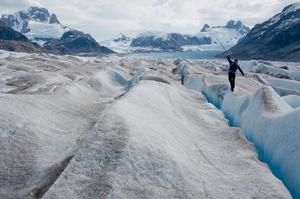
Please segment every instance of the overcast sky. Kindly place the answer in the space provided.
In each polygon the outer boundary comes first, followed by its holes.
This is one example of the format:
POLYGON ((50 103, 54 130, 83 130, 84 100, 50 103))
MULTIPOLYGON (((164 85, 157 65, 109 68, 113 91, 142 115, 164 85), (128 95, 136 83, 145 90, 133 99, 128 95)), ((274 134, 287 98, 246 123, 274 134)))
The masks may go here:
POLYGON ((112 38, 120 32, 124 33, 129 36, 134 36, 139 33, 145 31, 158 31, 171 32, 194 33, 198 32, 205 23, 212 25, 222 25, 231 19, 240 20, 251 27, 258 23, 260 23, 281 11, 286 5, 296 2, 295 0, 94 0, 90 1, 86 0, 0 0, 1 14, 10 13, 26 9, 30 6, 40 6, 48 8, 51 13, 55 13, 63 25, 89 33, 98 40, 103 40, 112 38))

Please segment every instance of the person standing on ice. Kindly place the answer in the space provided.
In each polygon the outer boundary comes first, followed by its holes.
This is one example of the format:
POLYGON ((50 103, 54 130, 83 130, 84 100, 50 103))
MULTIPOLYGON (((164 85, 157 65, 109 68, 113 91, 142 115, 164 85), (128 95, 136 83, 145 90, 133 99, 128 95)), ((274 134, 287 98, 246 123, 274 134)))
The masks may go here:
POLYGON ((234 92, 235 85, 236 71, 239 70, 243 76, 245 76, 244 72, 243 72, 238 63, 238 61, 236 58, 233 62, 231 59, 228 53, 227 54, 226 53, 227 59, 230 65, 229 68, 228 73, 228 77, 231 87, 231 91, 234 92))

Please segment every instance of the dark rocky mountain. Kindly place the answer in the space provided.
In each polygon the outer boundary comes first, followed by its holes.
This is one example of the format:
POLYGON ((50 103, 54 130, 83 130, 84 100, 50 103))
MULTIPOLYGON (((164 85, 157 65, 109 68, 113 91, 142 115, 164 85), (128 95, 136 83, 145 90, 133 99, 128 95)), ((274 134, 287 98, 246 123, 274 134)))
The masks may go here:
POLYGON ((30 7, 28 10, 28 17, 36 21, 43 22, 49 22, 51 24, 60 24, 60 23, 57 18, 55 14, 50 14, 48 10, 49 9, 38 7, 30 7))
POLYGON ((94 38, 93 38, 88 34, 75 30, 70 30, 72 31, 65 32, 61 38, 62 39, 56 40, 52 40, 44 44, 43 48, 45 52, 50 53, 63 55, 68 54, 87 54, 85 55, 91 54, 89 55, 106 54, 113 53, 113 51, 105 47, 99 45, 94 38))
POLYGON ((117 42, 127 42, 132 40, 132 39, 121 33, 112 41, 117 42))
POLYGON ((144 33, 140 34, 137 38, 135 38, 131 44, 131 47, 145 47, 158 48, 164 50, 181 50, 181 46, 186 45, 196 45, 211 44, 211 38, 207 37, 199 37, 191 35, 185 35, 178 33, 158 33, 146 32, 148 33, 144 33))
POLYGON ((246 26, 240 21, 237 21, 232 20, 228 21, 225 27, 225 28, 232 29, 233 29, 239 32, 244 35, 248 34, 250 32, 250 28, 246 26))
POLYGON ((241 21, 230 20, 230 22, 229 20, 225 26, 215 26, 211 27, 207 24, 204 25, 200 32, 208 32, 210 28, 211 29, 221 29, 219 28, 230 29, 235 30, 240 33, 240 34, 245 36, 246 34, 250 32, 250 28, 242 23, 241 21))
POLYGON ((206 32, 208 29, 209 28, 211 27, 207 24, 205 24, 201 30, 200 32, 206 32))
POLYGON ((234 56, 243 59, 260 59, 269 60, 292 61, 300 61, 300 3, 295 3, 284 8, 282 12, 278 14, 261 24, 257 24, 247 35, 247 36, 239 41, 237 45, 230 49, 230 50, 234 56))
POLYGON ((28 41, 27 37, 22 34, 23 33, 18 32, 11 28, 5 25, 3 21, 2 23, 0 20, 0 39, 3 40, 9 40, 24 41, 28 41))
POLYGON ((238 40, 246 35, 250 30, 250 28, 244 25, 242 22, 238 21, 231 20, 224 26, 219 26, 211 27, 207 24, 204 25, 200 32, 194 35, 190 35, 177 33, 172 33, 150 32, 146 32, 139 35, 133 40, 130 46, 133 47, 138 47, 151 48, 155 49, 155 51, 159 50, 164 51, 169 51, 167 50, 175 51, 182 50, 182 46, 189 46, 209 45, 215 43, 216 38, 226 44, 232 46, 236 44, 238 40))
POLYGON ((38 44, 30 42, 22 33, 16 31, 10 27, 6 26, 5 23, 0 21, 0 49, 11 51, 23 52, 34 53, 42 52, 42 50, 40 46, 38 44))

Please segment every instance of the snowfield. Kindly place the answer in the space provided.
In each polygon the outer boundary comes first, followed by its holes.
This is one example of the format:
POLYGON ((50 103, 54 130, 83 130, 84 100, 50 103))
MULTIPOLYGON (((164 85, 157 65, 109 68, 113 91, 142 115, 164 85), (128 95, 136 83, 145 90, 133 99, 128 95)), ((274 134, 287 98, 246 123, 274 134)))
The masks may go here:
POLYGON ((49 24, 41 22, 31 21, 29 21, 28 27, 32 30, 24 35, 31 40, 39 42, 40 40, 45 39, 60 39, 62 35, 71 29, 64 27, 63 28, 61 24, 49 24))
POLYGON ((200 37, 210 37, 212 38, 212 42, 211 46, 216 48, 217 49, 222 50, 222 47, 220 47, 219 42, 220 40, 224 46, 225 45, 228 49, 237 44, 239 40, 245 36, 246 35, 244 35, 233 29, 224 28, 220 27, 218 28, 214 27, 216 28, 207 28, 206 32, 201 32, 197 33, 197 36, 200 37))
MULTIPOLYGON (((286 101, 296 106, 298 98, 298 82, 296 78, 280 79, 266 70, 262 70, 258 73, 250 72, 255 65, 250 61, 241 64, 249 74, 249 78, 238 78, 236 97, 228 91, 225 60, 178 60, 120 56, 94 57, 88 58, 82 57, 0 52, 0 198, 12 199, 35 198, 51 199, 136 198, 196 198, 284 198, 299 197, 300 162, 299 109, 291 107, 286 101), (275 88, 290 89, 288 94, 278 92, 275 88), (180 76, 184 77, 182 86, 180 76)), ((294 74, 299 70, 297 63, 292 63, 287 73, 294 74)), ((284 63, 270 62, 263 65, 279 68, 284 63)))

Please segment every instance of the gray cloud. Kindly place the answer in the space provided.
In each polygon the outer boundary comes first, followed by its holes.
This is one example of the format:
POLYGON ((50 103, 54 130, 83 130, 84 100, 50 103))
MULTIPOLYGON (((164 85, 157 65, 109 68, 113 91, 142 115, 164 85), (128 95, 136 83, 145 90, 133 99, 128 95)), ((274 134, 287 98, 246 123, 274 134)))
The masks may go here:
POLYGON ((236 0, 183 0, 110 0, 94 0, 90 2, 79 0, 2 0, 0 1, 1 13, 9 13, 26 9, 32 5, 42 6, 48 8, 51 12, 56 13, 63 24, 82 31, 90 33, 99 40, 111 38, 121 32, 133 36, 144 31, 163 31, 167 32, 171 31, 187 33, 193 33, 198 32, 202 25, 206 23, 213 25, 220 25, 225 24, 227 20, 234 19, 241 20, 249 26, 253 26, 264 21, 282 10, 284 6, 296 1, 293 0, 242 0, 244 1, 236 0))
POLYGON ((1 0, 0 2, 1 10, 0 12, 3 13, 8 13, 26 9, 30 6, 41 6, 41 4, 34 0, 1 0))

